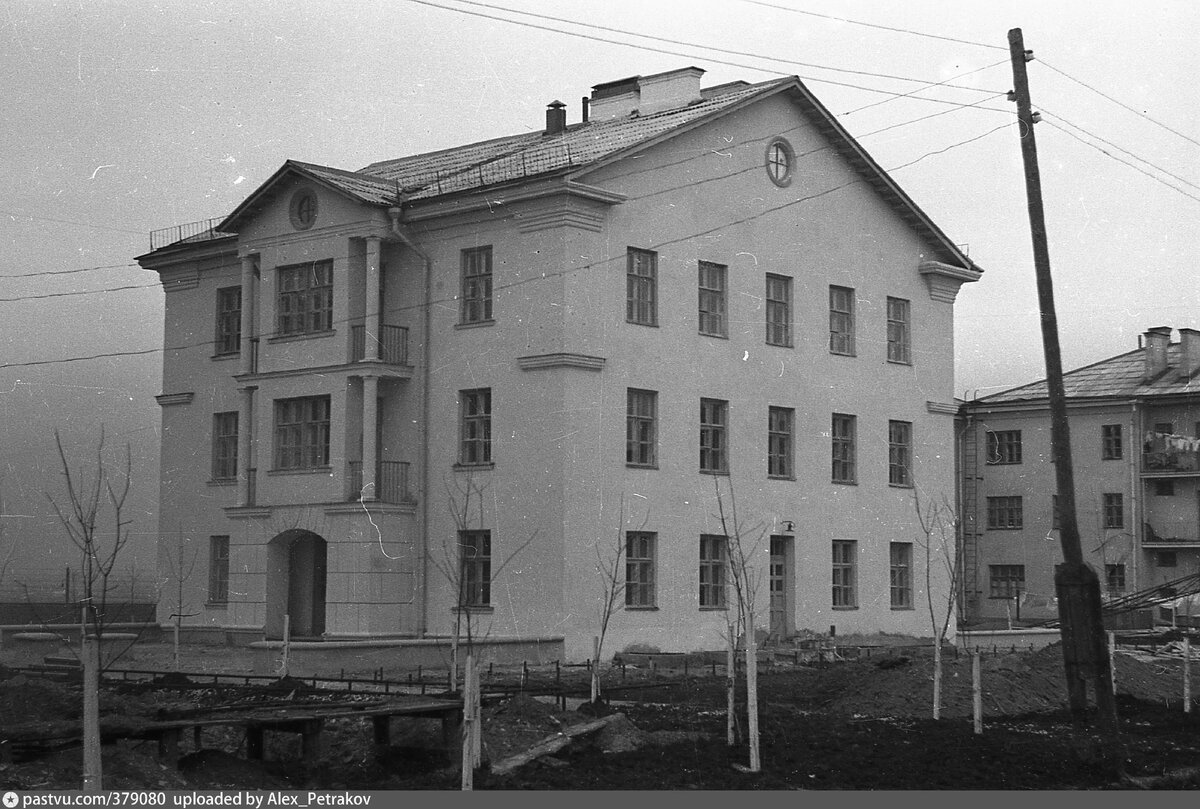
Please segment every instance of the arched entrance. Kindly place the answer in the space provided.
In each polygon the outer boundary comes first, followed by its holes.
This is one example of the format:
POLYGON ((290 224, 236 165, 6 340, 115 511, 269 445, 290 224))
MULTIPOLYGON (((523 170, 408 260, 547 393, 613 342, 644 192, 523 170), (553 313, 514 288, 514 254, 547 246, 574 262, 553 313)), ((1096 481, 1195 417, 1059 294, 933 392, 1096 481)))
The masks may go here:
POLYGON ((319 638, 325 630, 326 584, 326 542, 321 536, 309 531, 296 529, 280 533, 267 544, 266 612, 264 632, 267 639, 282 639, 284 630, 284 615, 290 616, 290 633, 293 638, 319 638))

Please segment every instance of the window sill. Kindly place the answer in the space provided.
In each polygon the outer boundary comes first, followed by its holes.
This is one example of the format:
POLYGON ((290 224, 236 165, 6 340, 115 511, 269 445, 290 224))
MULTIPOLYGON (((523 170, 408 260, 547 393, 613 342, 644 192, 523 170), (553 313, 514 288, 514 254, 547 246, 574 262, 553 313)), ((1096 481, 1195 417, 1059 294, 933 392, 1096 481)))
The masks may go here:
POLYGON ((649 612, 658 611, 659 607, 656 605, 625 605, 624 610, 628 611, 649 612))
POLYGON ((726 470, 711 470, 699 469, 699 473, 703 475, 728 476, 730 471, 726 470))
POLYGON ((905 489, 912 489, 914 484, 910 483, 893 483, 889 482, 888 486, 892 488, 905 489))
POLYGON ((856 605, 852 606, 832 606, 830 610, 837 611, 855 611, 860 608, 856 605))
POLYGON ((774 347, 785 348, 790 349, 794 348, 794 343, 789 342, 787 343, 779 343, 775 342, 765 341, 763 345, 774 347))
POLYGON ((214 361, 223 361, 236 359, 240 357, 240 351, 234 351, 232 352, 224 352, 211 355, 210 359, 214 361))
POLYGON ((773 475, 769 474, 767 478, 771 480, 790 481, 794 481, 797 479, 795 475, 773 475))
POLYGON ((646 464, 626 462, 627 468, 636 469, 656 470, 659 469, 659 465, 655 463, 646 464))
POLYGON ((492 470, 495 465, 494 461, 488 461, 490 462, 476 463, 456 463, 452 465, 452 469, 459 471, 492 470))
POLYGON ((721 605, 719 606, 700 606, 699 609, 701 611, 728 611, 729 607, 726 605, 721 605))
POLYGON ((829 353, 834 356, 857 357, 856 353, 851 351, 852 352, 837 351, 831 349, 829 353))
POLYGON ((892 606, 891 609, 893 611, 914 611, 916 607, 912 606, 892 606))
POLYGON ((708 337, 725 340, 728 340, 729 338, 727 333, 714 333, 710 332, 698 331, 698 336, 708 337))
POLYGON ((656 322, 640 322, 627 319, 625 322, 630 325, 635 325, 653 328, 658 328, 659 324, 656 322))
POLYGON ((337 334, 336 328, 318 331, 293 333, 268 338, 267 342, 272 344, 277 343, 289 342, 308 339, 312 339, 330 337, 337 334))
POLYGON ((856 486, 858 485, 856 480, 831 480, 831 483, 837 485, 856 486))
POLYGON ((226 610, 228 606, 228 601, 210 601, 205 603, 204 608, 207 610, 226 610))
POLYGON ((328 475, 332 474, 332 466, 320 466, 318 467, 286 468, 271 469, 266 472, 270 476, 295 475, 328 475))
POLYGON ((226 487, 236 485, 237 481, 237 477, 231 477, 229 478, 214 478, 209 480, 206 485, 212 487, 226 487))
MULTIPOLYGON (((1023 530, 1023 526, 987 526, 986 530, 991 531, 1016 531, 1023 530)), ((1060 530, 1057 528, 1053 528, 1049 530, 1060 530)))
POLYGON ((912 360, 897 360, 888 358, 890 359, 887 360, 888 364, 895 365, 911 367, 913 366, 912 360))
POLYGON ((460 607, 456 606, 450 609, 451 613, 478 614, 492 614, 496 609, 490 605, 469 605, 460 607))
POLYGON ((494 319, 488 319, 476 321, 456 323, 454 327, 457 330, 466 330, 494 326, 496 322, 494 319))

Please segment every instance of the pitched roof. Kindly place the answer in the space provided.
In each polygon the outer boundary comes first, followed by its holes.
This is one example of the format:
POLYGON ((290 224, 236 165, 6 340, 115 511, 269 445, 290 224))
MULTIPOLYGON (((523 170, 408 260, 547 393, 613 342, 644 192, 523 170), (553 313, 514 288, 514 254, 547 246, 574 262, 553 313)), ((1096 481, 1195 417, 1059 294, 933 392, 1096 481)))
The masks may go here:
MULTIPOLYGON (((1145 382, 1145 349, 1138 349, 1067 372, 1063 377, 1065 394, 1068 399, 1098 398, 1126 398, 1200 393, 1200 377, 1193 376, 1181 378, 1178 369, 1182 351, 1180 344, 1171 344, 1168 349, 1168 369, 1145 382)), ((1046 379, 1017 387, 968 402, 968 406, 978 404, 1003 404, 1047 400, 1049 395, 1046 379)))

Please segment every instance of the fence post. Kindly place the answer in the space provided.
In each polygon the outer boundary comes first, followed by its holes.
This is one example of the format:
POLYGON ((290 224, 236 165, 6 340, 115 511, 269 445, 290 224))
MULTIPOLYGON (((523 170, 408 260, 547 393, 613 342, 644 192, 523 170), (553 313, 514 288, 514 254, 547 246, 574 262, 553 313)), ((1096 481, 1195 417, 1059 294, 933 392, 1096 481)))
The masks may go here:
POLYGON ((974 734, 982 734, 983 730, 982 713, 982 697, 980 656, 977 650, 972 657, 972 677, 973 699, 974 734))
POLYGON ((1108 631, 1108 648, 1110 675, 1110 684, 1112 693, 1115 700, 1117 692, 1115 657, 1115 648, 1116 644, 1114 631, 1108 631))
POLYGON ((1183 641, 1183 682, 1184 696, 1183 709, 1185 713, 1191 713, 1191 672, 1190 649, 1190 638, 1185 635, 1183 641))

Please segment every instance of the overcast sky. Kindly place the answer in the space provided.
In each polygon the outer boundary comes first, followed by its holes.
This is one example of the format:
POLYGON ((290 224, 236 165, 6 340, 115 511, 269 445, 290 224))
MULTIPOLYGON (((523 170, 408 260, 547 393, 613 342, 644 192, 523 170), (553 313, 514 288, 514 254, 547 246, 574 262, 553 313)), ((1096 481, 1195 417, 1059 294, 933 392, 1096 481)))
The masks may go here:
POLYGON ((1044 376, 1020 152, 1014 125, 1007 31, 1019 26, 1037 59, 1029 65, 1033 105, 1044 114, 1037 131, 1064 362, 1069 369, 1135 348, 1138 334, 1153 325, 1200 327, 1194 274, 1200 253, 1195 225, 1200 208, 1199 4, 1192 2, 824 2, 817 0, 607 0, 603 3, 456 0, 349 2, 57 2, 9 0, 0 6, 0 147, 0 335, 2 544, 20 539, 38 550, 26 564, 55 570, 69 561, 63 550, 39 540, 56 534, 43 491, 59 494, 52 430, 58 426, 71 447, 88 452, 104 422, 112 449, 130 442, 136 466, 134 509, 138 567, 151 571, 155 516, 163 294, 132 258, 149 250, 149 231, 226 214, 290 158, 344 168, 542 127, 546 103, 561 98, 572 123, 580 119, 580 99, 597 83, 694 64, 706 70, 705 85, 797 74, 925 211, 986 270, 982 282, 964 287, 956 306, 957 395, 975 396, 1044 376), (124 356, 66 362, 70 358, 122 352, 124 356))

